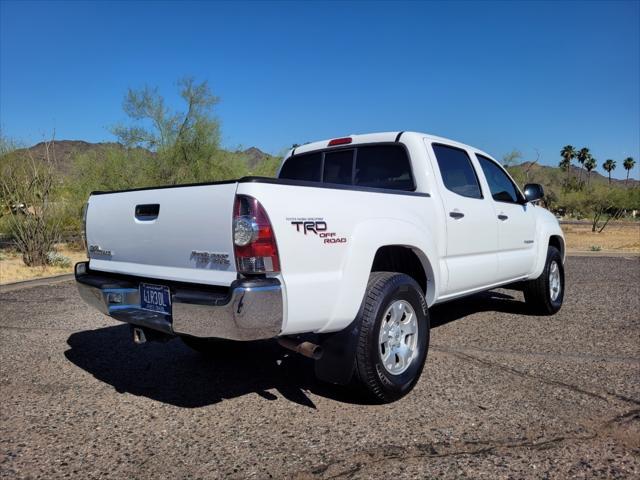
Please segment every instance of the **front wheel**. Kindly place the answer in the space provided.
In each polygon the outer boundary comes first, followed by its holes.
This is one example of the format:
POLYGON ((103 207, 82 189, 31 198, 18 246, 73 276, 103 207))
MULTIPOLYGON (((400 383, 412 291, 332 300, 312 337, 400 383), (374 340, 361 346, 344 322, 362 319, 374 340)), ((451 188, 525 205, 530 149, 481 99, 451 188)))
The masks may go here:
POLYGON ((565 286, 564 267, 562 261, 562 257, 558 249, 549 245, 545 265, 542 273, 538 278, 526 282, 524 288, 524 296, 527 304, 533 312, 542 315, 553 315, 559 311, 563 302, 565 286))
POLYGON ((382 402, 390 402, 398 399, 410 392, 415 385, 421 373, 426 359, 429 342, 429 320, 426 302, 418 284, 408 275, 390 272, 373 272, 370 276, 363 302, 358 315, 360 327, 356 356, 356 380, 374 400, 382 402))

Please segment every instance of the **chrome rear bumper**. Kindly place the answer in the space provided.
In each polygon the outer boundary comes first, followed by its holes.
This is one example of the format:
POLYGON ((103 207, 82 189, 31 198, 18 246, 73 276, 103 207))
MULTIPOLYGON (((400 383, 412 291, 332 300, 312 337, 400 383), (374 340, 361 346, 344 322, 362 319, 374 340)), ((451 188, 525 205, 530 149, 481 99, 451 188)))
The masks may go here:
POLYGON ((282 289, 278 279, 270 278, 237 280, 229 288, 221 288, 180 284, 159 280, 137 279, 133 277, 115 275, 90 270, 88 262, 82 262, 76 265, 75 274, 78 291, 85 302, 103 313, 123 322, 160 331, 172 335, 188 335, 206 338, 221 338, 235 340, 255 340, 277 337, 282 330, 283 312, 282 289), (139 281, 167 285, 171 289, 172 315, 145 310, 140 307, 139 281))

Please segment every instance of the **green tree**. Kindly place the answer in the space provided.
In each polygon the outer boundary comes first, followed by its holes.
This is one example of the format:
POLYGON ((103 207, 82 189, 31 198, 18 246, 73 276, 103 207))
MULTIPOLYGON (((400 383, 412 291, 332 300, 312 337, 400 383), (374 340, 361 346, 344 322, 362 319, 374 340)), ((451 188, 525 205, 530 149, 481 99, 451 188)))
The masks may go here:
POLYGON ((213 117, 213 108, 220 100, 213 95, 206 81, 197 84, 192 77, 184 77, 177 82, 180 97, 186 105, 183 111, 171 111, 165 104, 165 100, 160 94, 158 88, 146 86, 139 90, 129 89, 123 103, 123 109, 129 118, 138 123, 131 126, 118 125, 111 130, 125 146, 141 146, 154 151, 169 149, 182 142, 186 142, 193 139, 194 135, 205 137, 200 139, 217 145, 219 138, 219 122, 213 117))
POLYGON ((602 166, 604 170, 608 172, 608 176, 609 184, 611 184, 611 173, 616 167, 616 161, 611 159, 607 159, 603 164, 602 166))
POLYGON ((229 179, 244 175, 246 168, 243 160, 237 155, 220 149, 220 131, 219 122, 214 114, 214 108, 220 99, 213 95, 206 81, 198 84, 191 76, 178 81, 179 95, 184 105, 182 109, 173 111, 167 107, 164 99, 157 88, 145 87, 140 90, 129 90, 123 103, 123 109, 132 121, 133 125, 119 125, 113 128, 113 132, 126 147, 142 147, 150 149, 154 154, 146 162, 146 184, 151 185, 186 183, 229 179))
POLYGON ((569 184, 570 169, 572 160, 576 157, 577 153, 575 149, 572 145, 567 145, 562 148, 560 153, 562 160, 558 163, 561 168, 566 170, 566 183, 569 184))
POLYGON ((19 148, 18 143, 13 139, 7 136, 3 133, 0 127, 0 158, 6 158, 5 156, 9 154, 19 148))
POLYGON ((587 173, 587 185, 589 185, 591 172, 597 165, 597 160, 590 155, 589 156, 585 161, 584 164, 584 168, 586 169, 587 173))
POLYGON ((583 208, 591 211, 592 219, 592 232, 602 232, 611 220, 616 220, 622 217, 626 211, 640 208, 640 189, 609 188, 599 185, 591 189, 586 196, 583 197, 581 201, 583 208))
POLYGON ((624 168, 627 172, 626 176, 625 185, 627 185, 629 177, 631 171, 635 165, 635 160, 631 157, 627 157, 623 162, 623 166, 624 168))
POLYGON ((584 167, 584 165, 587 160, 591 155, 589 151, 589 148, 583 147, 577 152, 576 157, 577 161, 581 164, 580 171, 579 180, 581 181, 582 172, 584 167))
POLYGON ((505 168, 514 167, 522 158, 522 154, 519 150, 515 149, 508 153, 503 156, 503 164, 505 168))

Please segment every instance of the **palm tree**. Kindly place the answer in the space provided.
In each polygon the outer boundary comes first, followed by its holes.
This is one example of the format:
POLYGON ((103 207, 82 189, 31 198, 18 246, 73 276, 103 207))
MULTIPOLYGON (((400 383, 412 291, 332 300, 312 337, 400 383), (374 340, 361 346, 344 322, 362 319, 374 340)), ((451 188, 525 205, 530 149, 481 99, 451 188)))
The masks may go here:
POLYGON ((561 150, 560 154, 563 159, 559 164, 560 167, 566 169, 567 177, 567 183, 568 183, 570 172, 571 163, 572 159, 576 157, 576 151, 572 145, 566 145, 561 150))
POLYGON ((610 185, 611 183, 611 173, 616 167, 616 161, 611 159, 607 159, 603 164, 602 166, 604 170, 608 172, 609 182, 610 185))
POLYGON ((588 177, 587 178, 587 185, 589 185, 591 172, 597 165, 597 160, 590 155, 589 156, 586 160, 585 159, 584 166, 587 172, 588 177))
POLYGON ((590 157, 590 153, 588 148, 584 147, 577 152, 576 157, 577 161, 581 164, 579 180, 580 179, 581 180, 582 171, 586 160, 590 157))
POLYGON ((626 171, 627 169, 627 174, 625 182, 625 186, 628 182, 630 172, 633 168, 635 165, 635 160, 631 157, 627 157, 623 162, 623 166, 626 171))

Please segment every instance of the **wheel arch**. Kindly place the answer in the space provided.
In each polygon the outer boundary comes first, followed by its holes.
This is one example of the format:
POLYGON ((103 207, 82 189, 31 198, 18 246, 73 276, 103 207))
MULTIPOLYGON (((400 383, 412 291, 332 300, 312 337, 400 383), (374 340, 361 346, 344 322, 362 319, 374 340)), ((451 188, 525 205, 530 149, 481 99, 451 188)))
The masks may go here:
MULTIPOLYGON (((364 296, 368 279, 374 265, 374 260, 381 249, 379 259, 392 253, 402 252, 407 258, 418 259, 419 269, 415 268, 408 274, 419 277, 417 281, 425 286, 427 304, 431 306, 438 293, 439 277, 438 264, 431 261, 439 257, 432 232, 406 220, 383 218, 385 219, 371 219, 357 225, 353 232, 348 245, 349 251, 341 268, 340 282, 341 286, 339 295, 335 300, 335 306, 329 320, 319 333, 336 331, 346 327, 355 318, 364 296), (424 274, 425 279, 420 278, 424 274)), ((382 271, 380 265, 379 260, 375 269, 382 271)), ((408 273, 405 267, 402 273, 408 273)))
POLYGON ((431 305, 435 299, 434 269, 426 254, 420 249, 414 246, 402 245, 392 244, 394 245, 383 245, 378 248, 374 256, 371 267, 370 272, 383 271, 387 271, 403 273, 414 279, 420 286, 424 295, 428 305, 431 305))
POLYGON ((539 224, 538 238, 537 243, 537 255, 533 271, 529 279, 537 278, 543 271, 547 256, 549 246, 557 247, 560 252, 563 264, 565 261, 566 250, 564 236, 559 224, 555 218, 551 216, 548 212, 544 211, 546 215, 543 217, 543 221, 539 224))
POLYGON ((561 255, 564 264, 565 254, 565 243, 563 237, 559 235, 551 235, 549 238, 548 246, 552 246, 558 249, 561 255))

